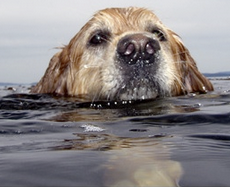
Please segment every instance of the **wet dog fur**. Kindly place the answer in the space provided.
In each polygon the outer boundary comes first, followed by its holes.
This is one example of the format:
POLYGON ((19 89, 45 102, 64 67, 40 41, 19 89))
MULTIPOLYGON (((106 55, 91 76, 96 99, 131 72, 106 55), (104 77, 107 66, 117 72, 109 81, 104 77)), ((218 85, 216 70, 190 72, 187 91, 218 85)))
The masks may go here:
POLYGON ((135 100, 152 99, 158 97, 178 96, 193 92, 205 93, 214 90, 211 82, 200 73, 194 60, 178 35, 164 25, 153 12, 144 8, 131 7, 127 8, 110 8, 102 10, 96 13, 71 40, 68 45, 64 46, 61 51, 54 55, 44 75, 40 81, 31 91, 33 93, 48 93, 67 96, 87 96, 91 101, 102 100, 135 100))

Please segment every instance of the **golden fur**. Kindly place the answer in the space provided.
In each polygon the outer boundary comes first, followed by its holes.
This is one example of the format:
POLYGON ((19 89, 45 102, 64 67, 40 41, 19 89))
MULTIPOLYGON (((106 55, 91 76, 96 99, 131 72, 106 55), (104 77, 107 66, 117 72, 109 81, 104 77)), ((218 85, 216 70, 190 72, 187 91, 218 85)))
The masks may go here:
POLYGON ((72 96, 86 95, 92 100, 128 100, 149 99, 159 97, 172 96, 176 96, 193 92, 205 93, 214 89, 209 80, 199 72, 195 62, 177 34, 162 24, 155 14, 148 10, 143 8, 130 7, 128 8, 110 8, 102 10, 96 13, 82 28, 61 51, 54 55, 50 62, 49 66, 40 82, 30 91, 33 93, 49 93, 61 95, 72 96), (145 54, 149 55, 146 58, 145 54))

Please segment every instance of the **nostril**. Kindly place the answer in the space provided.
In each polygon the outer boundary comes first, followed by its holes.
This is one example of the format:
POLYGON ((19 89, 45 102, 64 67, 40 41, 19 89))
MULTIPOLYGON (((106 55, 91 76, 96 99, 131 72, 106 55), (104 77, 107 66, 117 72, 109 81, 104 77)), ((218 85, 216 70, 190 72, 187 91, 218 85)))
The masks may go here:
POLYGON ((124 51, 124 55, 129 56, 130 55, 135 51, 135 47, 133 43, 129 43, 126 48, 125 53, 124 51))
POLYGON ((154 54, 155 50, 154 51, 154 47, 150 42, 146 44, 145 49, 146 53, 150 55, 154 54))

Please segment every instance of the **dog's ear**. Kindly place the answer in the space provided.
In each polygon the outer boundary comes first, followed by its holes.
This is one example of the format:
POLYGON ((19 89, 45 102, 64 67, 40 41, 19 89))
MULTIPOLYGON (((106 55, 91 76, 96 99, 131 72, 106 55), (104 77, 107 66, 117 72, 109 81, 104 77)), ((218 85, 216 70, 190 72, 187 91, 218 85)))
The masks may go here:
POLYGON ((68 59, 69 55, 65 53, 68 51, 64 48, 62 51, 55 54, 50 61, 49 66, 46 71, 44 75, 37 85, 31 89, 31 93, 53 93, 63 95, 64 93, 67 94, 67 86, 68 86, 67 82, 68 78, 66 78, 70 75, 68 72, 69 66, 68 68, 69 57, 68 59))
POLYGON ((211 82, 203 75, 200 73, 197 67, 196 63, 190 54, 188 50, 184 45, 178 35, 171 31, 172 36, 173 38, 171 42, 172 47, 175 60, 175 65, 181 80, 182 86, 182 91, 186 93, 194 92, 205 93, 208 91, 212 91, 213 90, 213 86, 211 82))

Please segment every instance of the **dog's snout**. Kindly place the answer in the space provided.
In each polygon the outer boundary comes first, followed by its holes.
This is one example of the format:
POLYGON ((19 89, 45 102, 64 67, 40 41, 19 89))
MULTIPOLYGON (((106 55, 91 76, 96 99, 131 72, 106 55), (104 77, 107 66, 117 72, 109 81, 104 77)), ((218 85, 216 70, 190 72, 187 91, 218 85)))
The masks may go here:
POLYGON ((135 34, 127 36, 126 36, 120 40, 117 46, 117 52, 119 56, 120 59, 124 62, 130 65, 135 64, 139 62, 141 62, 145 64, 149 64, 154 62, 155 56, 156 53, 160 50, 160 46, 158 41, 146 36, 142 34, 135 34))

